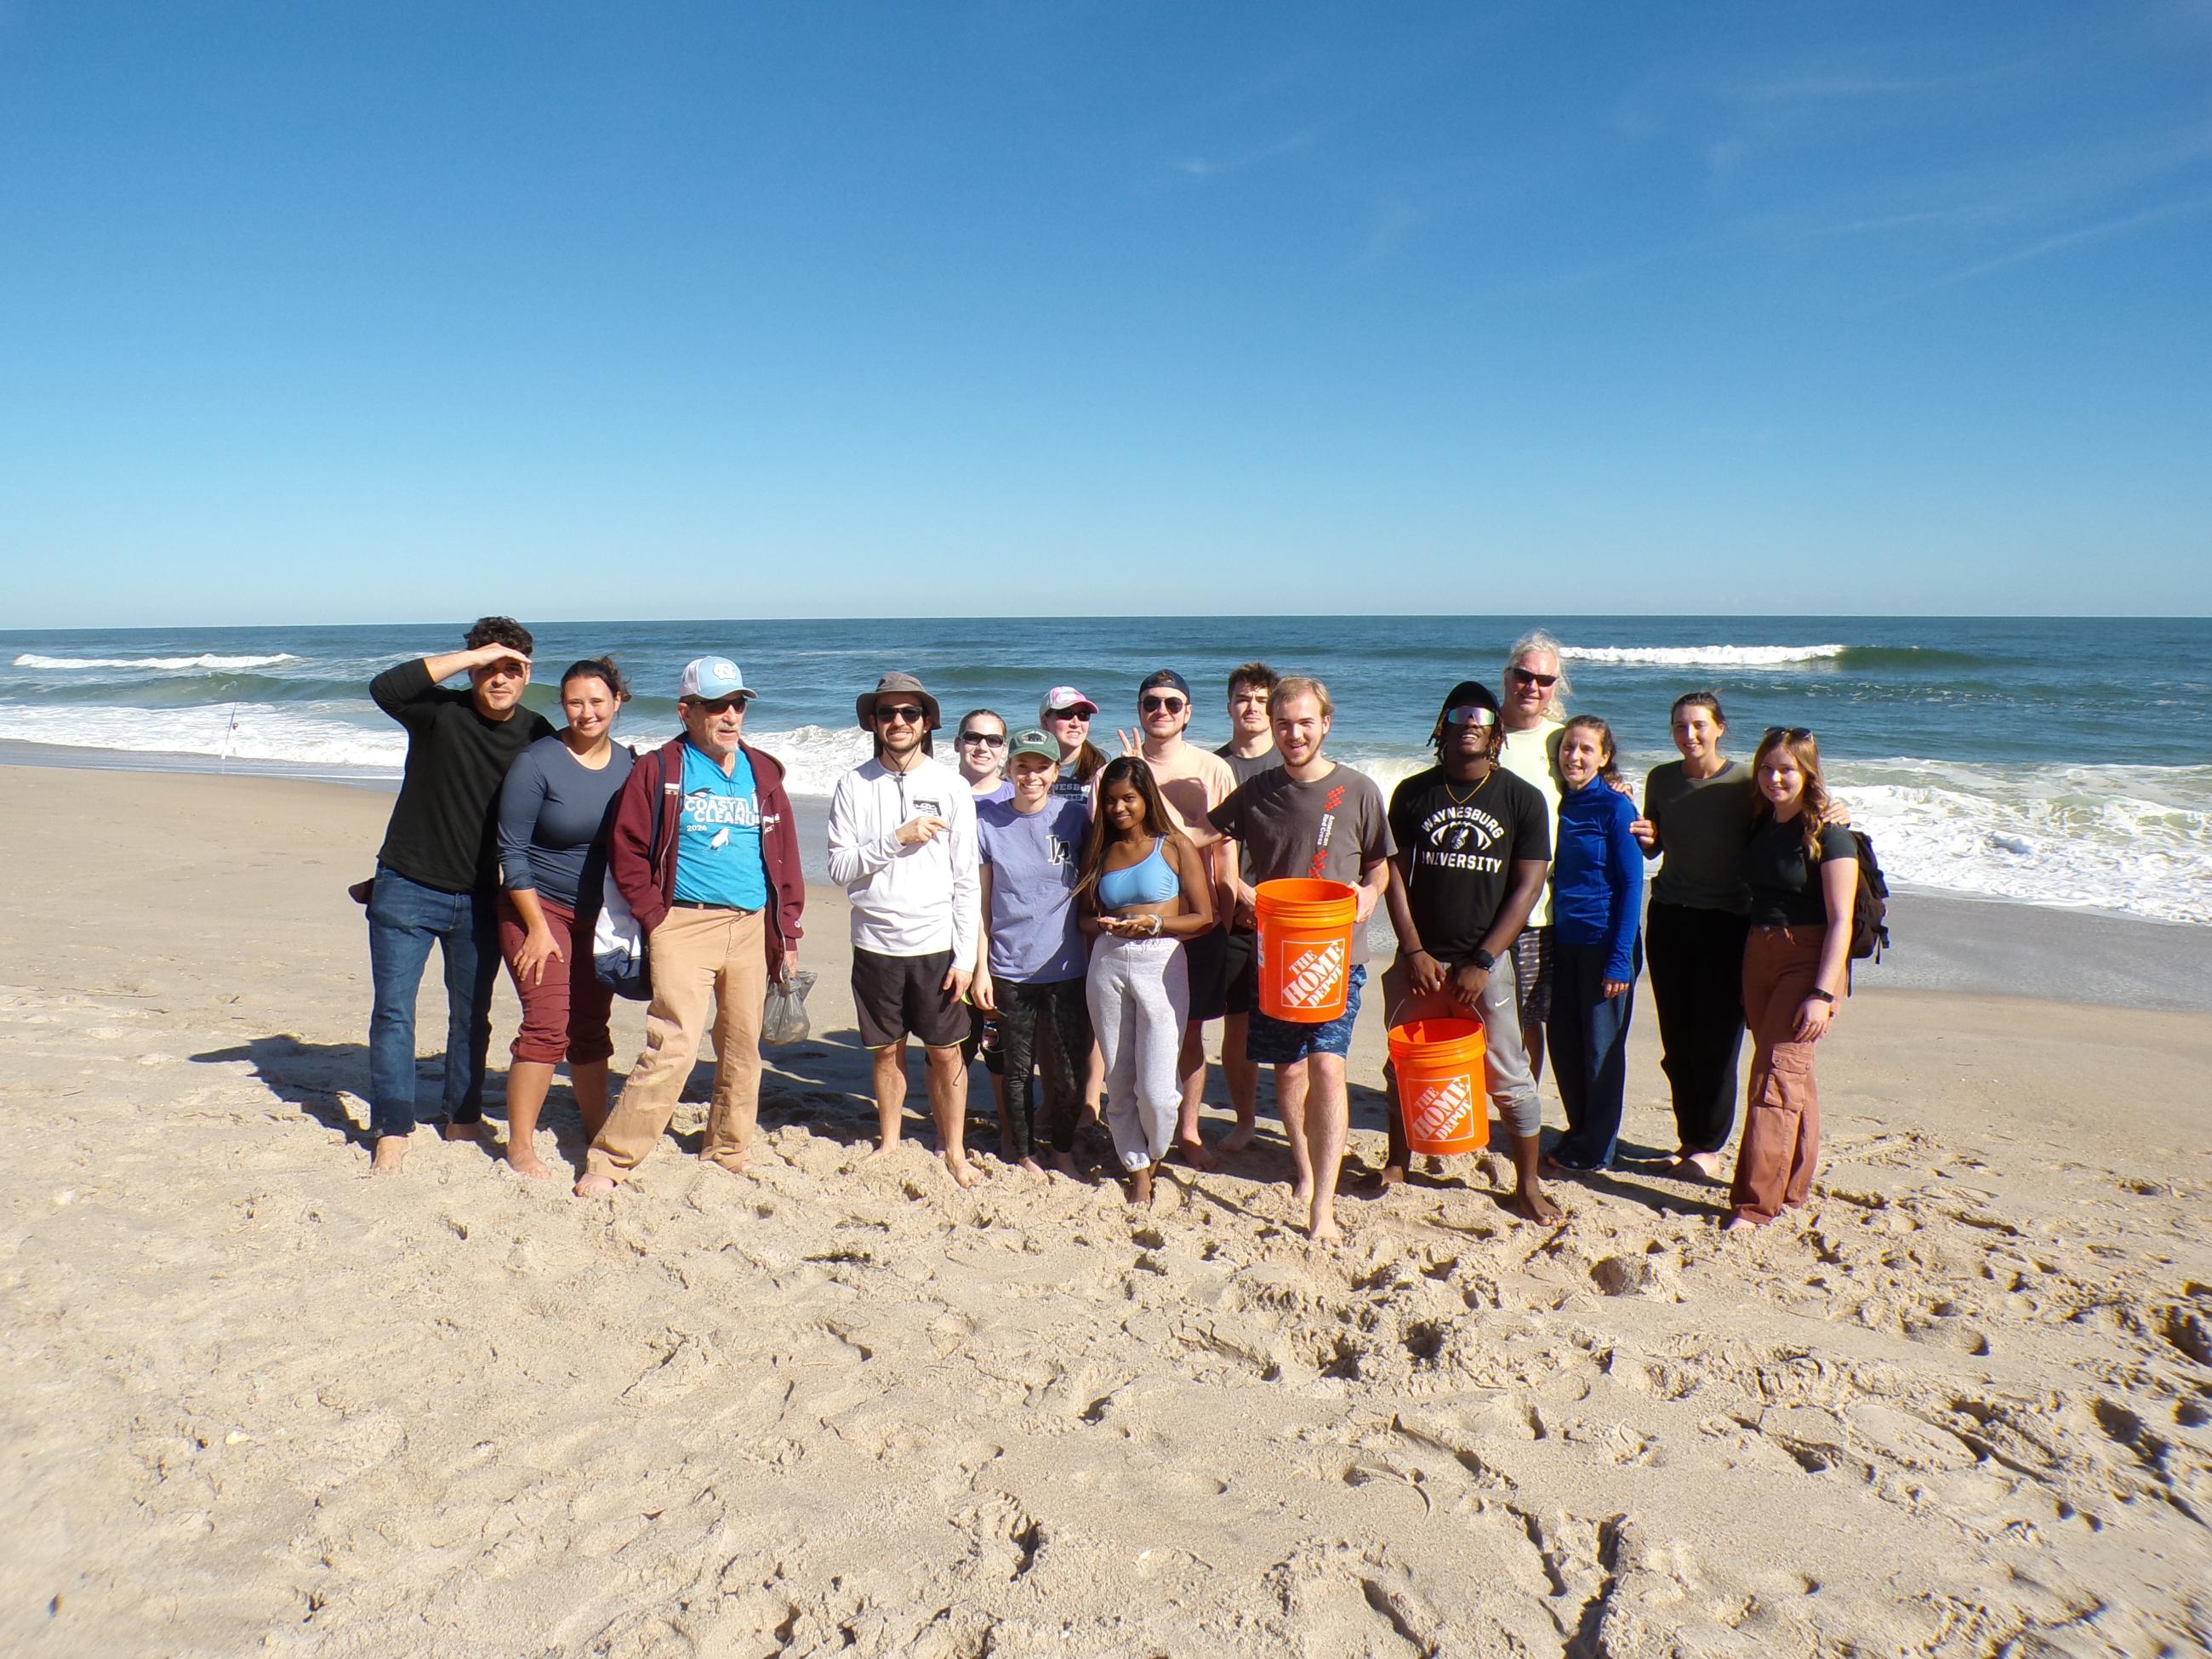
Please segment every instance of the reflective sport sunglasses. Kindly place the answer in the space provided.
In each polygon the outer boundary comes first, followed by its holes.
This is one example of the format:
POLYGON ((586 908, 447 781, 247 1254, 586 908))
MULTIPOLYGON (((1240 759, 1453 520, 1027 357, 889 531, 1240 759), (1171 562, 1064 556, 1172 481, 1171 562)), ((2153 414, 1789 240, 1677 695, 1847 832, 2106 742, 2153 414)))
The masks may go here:
POLYGON ((1488 727, 1494 726, 1496 720, 1495 713, 1485 707, 1462 705, 1449 709, 1445 714, 1443 722, 1447 726, 1460 726, 1470 725, 1488 727))

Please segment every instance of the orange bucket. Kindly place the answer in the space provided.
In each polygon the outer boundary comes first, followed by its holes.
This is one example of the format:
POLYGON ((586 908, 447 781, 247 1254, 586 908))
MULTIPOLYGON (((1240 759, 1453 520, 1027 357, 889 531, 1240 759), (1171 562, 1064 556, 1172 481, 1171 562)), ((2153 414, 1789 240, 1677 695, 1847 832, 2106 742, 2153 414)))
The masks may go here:
POLYGON ((1470 1019, 1432 1018, 1392 1028, 1387 1036, 1408 1145, 1416 1154, 1448 1155, 1478 1151, 1488 1144, 1489 1116, 1485 1078, 1486 1036, 1481 1024, 1470 1019))
POLYGON ((1294 878, 1263 882, 1256 889, 1258 1007, 1266 1015, 1290 1023, 1320 1024, 1341 1017, 1346 1005, 1356 903, 1355 889, 1340 882, 1294 878))

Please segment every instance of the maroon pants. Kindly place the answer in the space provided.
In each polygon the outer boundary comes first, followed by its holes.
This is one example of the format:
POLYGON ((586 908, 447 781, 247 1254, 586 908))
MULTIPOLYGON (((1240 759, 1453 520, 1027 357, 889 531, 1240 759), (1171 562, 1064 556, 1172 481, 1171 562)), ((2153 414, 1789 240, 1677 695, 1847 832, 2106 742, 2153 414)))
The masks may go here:
POLYGON ((1747 1113, 1730 1198, 1735 1217, 1762 1224, 1807 1201, 1819 1156, 1820 1112, 1814 1069, 1814 1044, 1793 1040, 1799 1010, 1815 982, 1826 930, 1825 927, 1753 927, 1746 945, 1742 971, 1743 1009, 1755 1046, 1747 1090, 1747 1113))
POLYGON ((592 917, 588 914, 583 918, 539 894, 538 903, 565 959, 546 961, 534 985, 525 983, 515 968, 528 929, 508 896, 501 896, 499 927, 501 949, 522 1008, 522 1024, 510 1048, 516 1061, 557 1064, 565 1059, 571 1066, 607 1060, 613 1052, 609 1025, 613 991, 596 976, 592 959, 592 917))

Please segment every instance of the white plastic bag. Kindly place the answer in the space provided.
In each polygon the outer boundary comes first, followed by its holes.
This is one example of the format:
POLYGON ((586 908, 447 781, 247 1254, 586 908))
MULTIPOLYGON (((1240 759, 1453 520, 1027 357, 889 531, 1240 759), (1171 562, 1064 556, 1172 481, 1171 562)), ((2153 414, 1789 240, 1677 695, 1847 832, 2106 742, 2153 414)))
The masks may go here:
POLYGON ((768 1045, 787 1045, 807 1041, 811 1032, 805 1000, 817 976, 813 972, 802 970, 792 973, 770 982, 766 994, 760 1041, 768 1045))

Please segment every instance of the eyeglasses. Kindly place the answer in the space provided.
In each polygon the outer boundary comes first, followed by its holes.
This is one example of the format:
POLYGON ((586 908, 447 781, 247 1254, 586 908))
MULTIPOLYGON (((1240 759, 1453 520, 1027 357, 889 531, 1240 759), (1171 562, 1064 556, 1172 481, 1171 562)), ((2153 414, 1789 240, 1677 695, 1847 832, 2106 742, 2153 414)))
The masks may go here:
POLYGON ((1459 706, 1448 710, 1443 722, 1449 726, 1478 726, 1487 728, 1494 725, 1496 717, 1492 710, 1480 706, 1459 706))
POLYGON ((921 723, 925 718, 925 711, 919 707, 901 705, 885 707, 878 705, 875 710, 875 717, 878 723, 884 724, 902 722, 910 723, 921 723))
POLYGON ((1559 677, 1556 674, 1539 674, 1521 667, 1516 666, 1510 671, 1511 676, 1515 680, 1542 688, 1548 689, 1555 684, 1559 677))
POLYGON ((1761 743, 1780 738, 1790 742, 1801 742, 1812 738, 1814 734, 1810 729, 1801 726, 1784 727, 1778 726, 1766 727, 1761 743))
POLYGON ((963 744, 981 744, 992 748, 1004 748, 1008 741, 1004 734, 992 734, 971 731, 964 731, 958 734, 957 741, 963 744))
POLYGON ((1045 718, 1056 720, 1077 722, 1087 722, 1090 718, 1089 712, 1076 708, 1060 710, 1048 710, 1045 718))
POLYGON ((1147 714, 1156 712, 1179 713, 1188 707, 1187 700, 1180 696, 1148 695, 1140 699, 1140 711, 1147 714))

